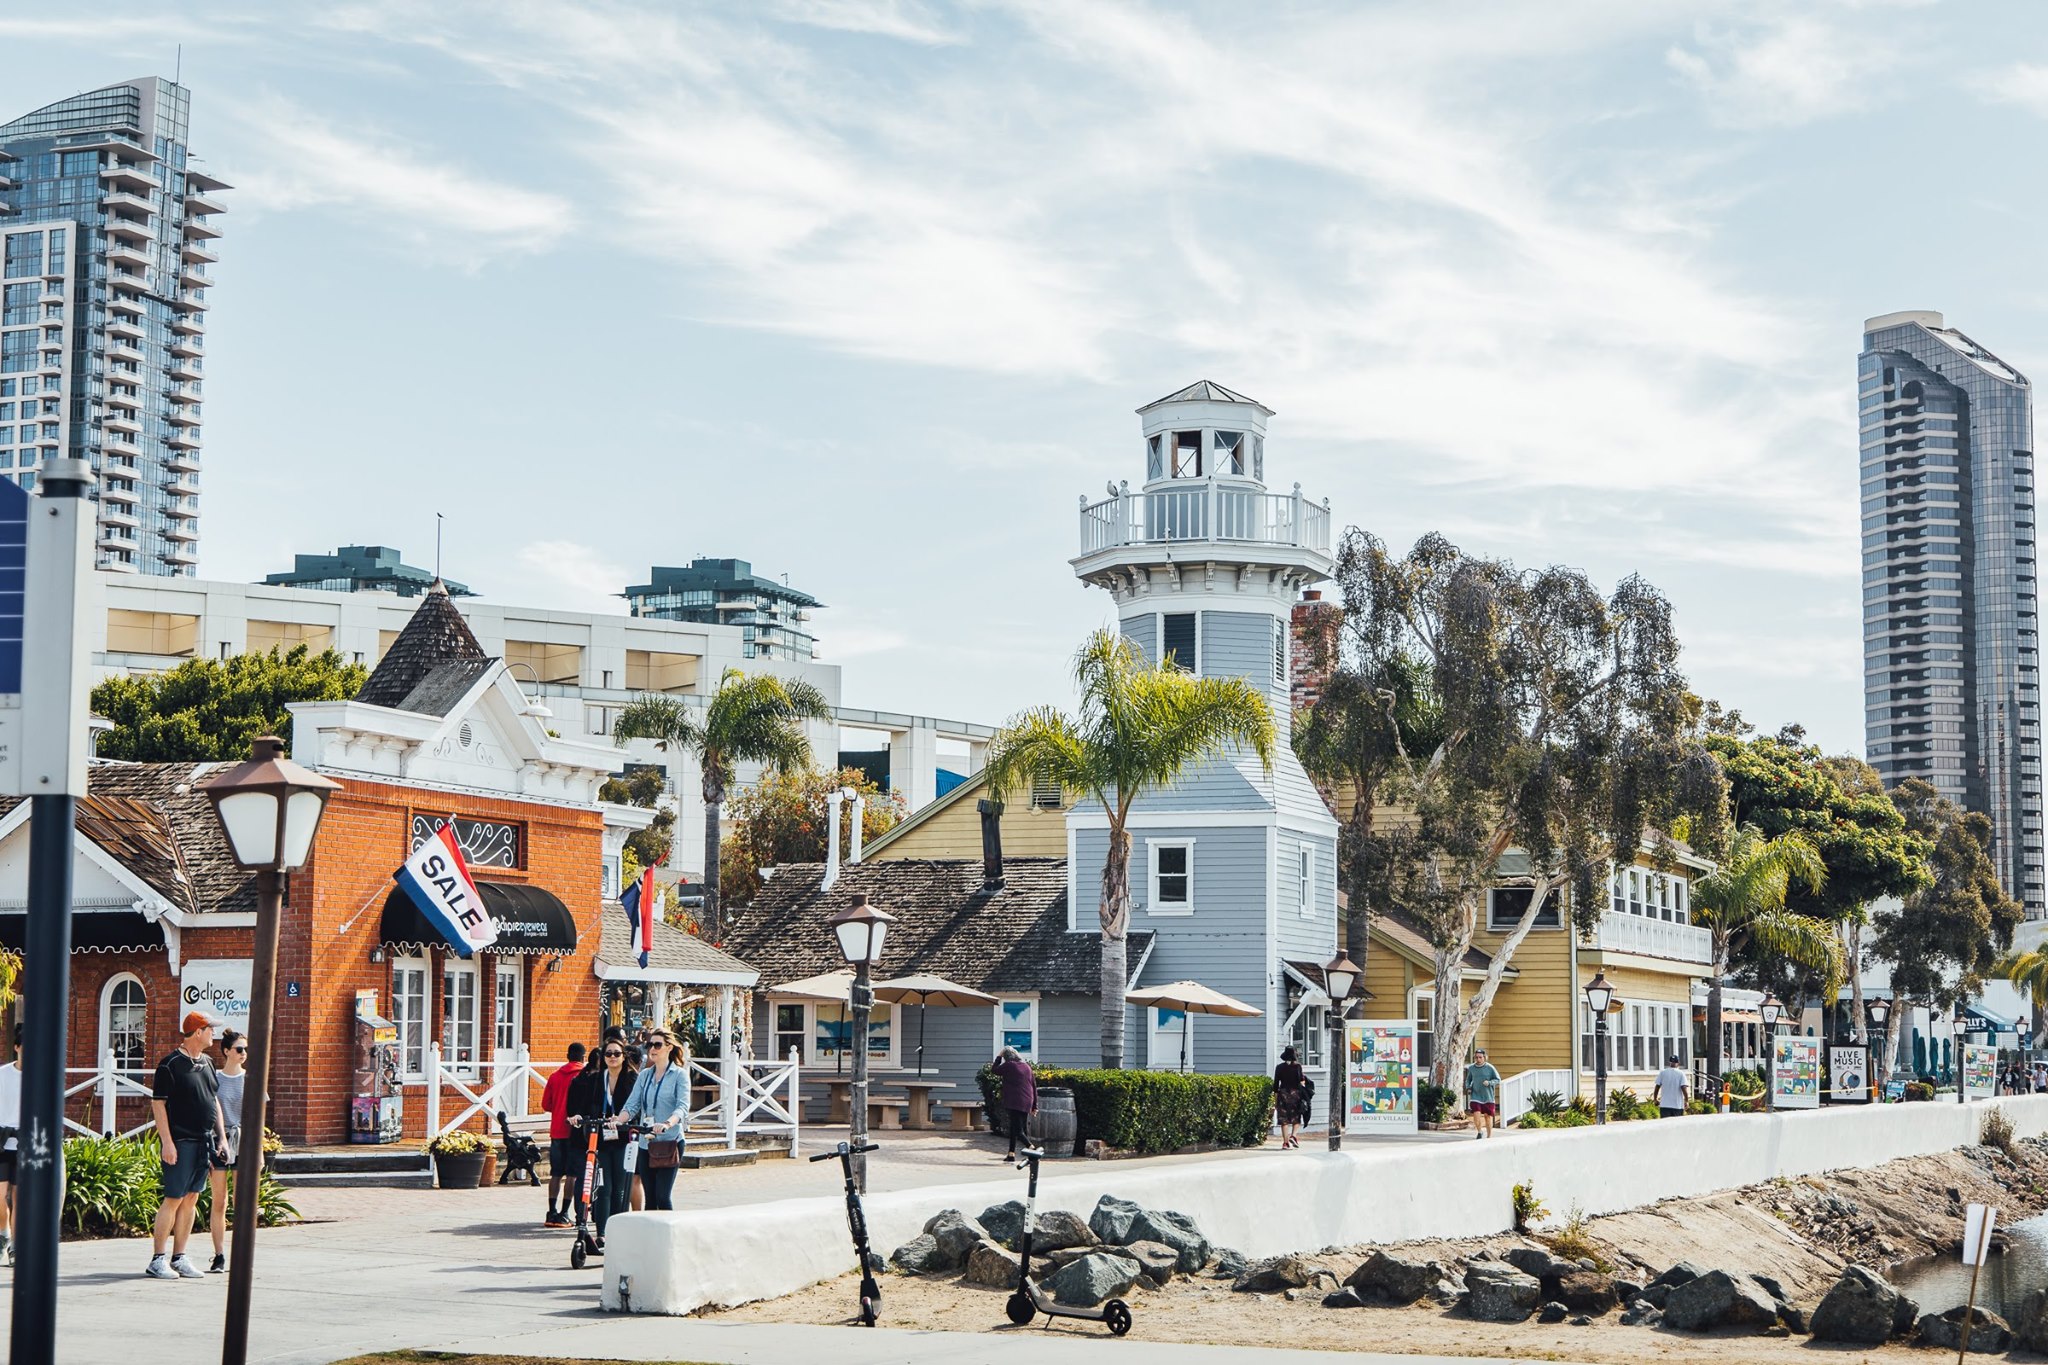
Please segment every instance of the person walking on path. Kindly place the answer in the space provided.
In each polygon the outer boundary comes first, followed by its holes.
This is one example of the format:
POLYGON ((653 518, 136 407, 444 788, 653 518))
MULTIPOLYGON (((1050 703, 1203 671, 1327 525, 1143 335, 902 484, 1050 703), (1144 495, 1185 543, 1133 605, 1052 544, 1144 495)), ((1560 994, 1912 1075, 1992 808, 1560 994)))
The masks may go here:
POLYGON ((1679 1070, 1679 1058, 1675 1055, 1668 1055, 1663 1069, 1656 1076, 1654 1084, 1661 1117, 1667 1118, 1684 1116, 1686 1108, 1688 1083, 1685 1074, 1679 1070))
POLYGON ((1014 1047, 1004 1047, 993 1065, 993 1072, 1000 1083, 1000 1104, 1005 1114, 1008 1139, 1008 1151, 1002 1159, 1014 1161, 1020 1143, 1027 1143, 1026 1128, 1030 1114, 1035 1112, 1037 1100, 1035 1072, 1014 1047))
POLYGON ((1498 1088, 1501 1081, 1500 1073, 1489 1063, 1486 1049, 1482 1048, 1476 1051, 1473 1062, 1464 1069, 1468 1111, 1474 1119, 1476 1130, 1475 1137, 1482 1140, 1493 1135, 1498 1113, 1498 1088))
POLYGON ((581 1042, 568 1045, 565 1064, 550 1075, 544 1086, 542 1104, 550 1119, 549 1144, 550 1177, 547 1213, 543 1225, 549 1227, 569 1227, 568 1204, 562 1197, 565 1188, 571 1191, 581 1169, 581 1159, 575 1148, 572 1129, 568 1123, 570 1085, 584 1068, 586 1049, 581 1042))
POLYGON ((186 1255, 198 1194, 207 1182, 210 1161, 226 1127, 220 1104, 215 1069, 206 1054, 213 1043, 213 1021, 195 1010, 181 1020, 181 1044, 160 1063, 153 1078, 151 1108, 160 1148, 162 1201, 153 1228, 153 1254, 145 1273, 156 1279, 203 1278, 204 1274, 186 1255))
POLYGON ((0 1140, 0 1189, 0 1266, 13 1266, 13 1194, 18 1156, 18 1131, 20 1119, 22 1026, 18 1023, 13 1026, 14 1058, 0 1068, 0 1140))
MULTIPOLYGON (((637 1078, 637 1069, 628 1065, 623 1038, 604 1042, 592 1064, 572 1084, 570 1094, 570 1122, 585 1136, 595 1127, 600 1134, 597 1157, 600 1174, 597 1188, 589 1195, 599 1251, 603 1249, 605 1229, 610 1215, 629 1209, 629 1177, 623 1166, 627 1141, 605 1125, 626 1106, 637 1078)), ((575 1198, 584 1198, 580 1168, 575 1198)))
POLYGON ((209 1228, 214 1254, 207 1273, 222 1274, 226 1268, 227 1189, 231 1175, 239 1158, 243 1104, 247 1078, 245 1067, 248 1050, 247 1037, 235 1030, 224 1030, 220 1038, 221 1062, 215 1078, 224 1125, 222 1144, 215 1149, 210 1174, 211 1204, 209 1215, 209 1228))
POLYGON ((656 1168, 649 1159, 652 1142, 680 1142, 688 1111, 689 1093, 685 1068, 675 1064, 675 1045, 664 1030, 650 1030, 644 1044, 649 1065, 638 1074, 625 1102, 615 1117, 615 1123, 635 1121, 649 1131, 638 1138, 635 1168, 644 1189, 646 1208, 650 1211, 673 1210, 672 1193, 678 1167, 671 1165, 656 1168))
POLYGON ((1298 1148, 1300 1127, 1309 1121, 1310 1100, 1306 1076, 1294 1048, 1288 1046, 1281 1054, 1282 1060, 1275 1069, 1276 1113, 1283 1149, 1298 1148))

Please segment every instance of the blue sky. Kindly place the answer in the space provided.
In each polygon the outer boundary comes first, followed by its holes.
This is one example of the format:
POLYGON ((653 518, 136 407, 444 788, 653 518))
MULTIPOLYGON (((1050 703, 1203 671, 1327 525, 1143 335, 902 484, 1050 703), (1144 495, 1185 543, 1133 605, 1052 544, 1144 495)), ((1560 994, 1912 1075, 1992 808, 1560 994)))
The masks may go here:
POLYGON ((1865 316, 1930 307, 2029 374, 2048 374, 2048 298, 2039 279, 2048 7, 2022 3, 1522 3, 1151 6, 1100 0, 946 6, 909 0, 777 0, 752 6, 621 0, 101 3, 75 18, 47 5, 0 14, 10 116, 75 91, 183 66, 202 163, 234 184, 211 313, 202 575, 249 579, 341 542, 386 542, 427 563, 436 510, 448 515, 446 570, 499 600, 601 610, 652 562, 737 554, 826 600, 817 628, 854 705, 990 720, 1069 692, 1066 656, 1110 604, 1071 578, 1078 496, 1142 473, 1135 406, 1205 376, 1273 406, 1268 472, 1395 544, 1438 528, 1472 551, 1581 566, 1604 585, 1639 571, 1672 596, 1696 686, 1770 727, 1796 719, 1831 748, 1862 748, 1852 374, 1865 316))

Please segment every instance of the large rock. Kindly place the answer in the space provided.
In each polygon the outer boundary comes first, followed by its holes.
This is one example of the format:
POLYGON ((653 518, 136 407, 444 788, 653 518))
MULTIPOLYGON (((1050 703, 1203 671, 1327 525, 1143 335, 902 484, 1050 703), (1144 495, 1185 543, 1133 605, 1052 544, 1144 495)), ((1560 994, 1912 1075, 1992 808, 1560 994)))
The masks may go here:
POLYGON ((1408 1260, 1377 1249, 1370 1257, 1347 1276, 1344 1283, 1364 1296, 1404 1305, 1416 1302, 1428 1295, 1447 1274, 1441 1262, 1408 1260))
POLYGON ((2048 1289, 2040 1289, 2028 1294, 2011 1320, 2016 1345, 2021 1349, 2039 1354, 2048 1354, 2048 1289))
POLYGON ((1064 1248, 1097 1245, 1098 1239, 1087 1223, 1074 1213, 1062 1210, 1055 1210, 1038 1215, 1033 1232, 1033 1252, 1058 1250, 1064 1248))
POLYGON ((1341 1309, 1365 1307, 1368 1301, 1360 1295, 1356 1289, 1349 1287, 1343 1287, 1325 1296, 1321 1302, 1324 1308, 1341 1309))
POLYGON ((1676 1287, 1699 1277, 1704 1271, 1693 1263, 1685 1260, 1676 1264, 1652 1281, 1653 1286, 1676 1287))
POLYGON ((953 1268, 940 1264, 941 1256, 938 1241, 930 1234, 922 1234, 896 1249, 890 1256, 890 1262, 906 1274, 925 1274, 953 1268))
POLYGON ((1714 1269, 1671 1289, 1664 1308, 1663 1325, 1679 1330, 1702 1331, 1724 1326, 1760 1329, 1778 1324, 1777 1302, 1749 1277, 1714 1269))
POLYGON ((1540 1280, 1556 1280, 1567 1274, 1579 1269, 1577 1263, 1560 1259, 1546 1250, 1529 1247, 1515 1247, 1505 1252, 1503 1259, 1517 1269, 1540 1280))
POLYGON ((924 1226, 923 1233, 935 1239, 938 1255, 936 1269, 953 1270, 963 1266, 967 1256, 984 1235, 983 1229, 967 1218, 957 1209, 946 1209, 934 1215, 924 1226))
POLYGON ((1812 1313, 1809 1324, 1813 1336, 1818 1340, 1878 1346, 1899 1332, 1902 1315, 1909 1324, 1917 1307, 1881 1276, 1865 1268, 1851 1264, 1845 1270, 1812 1313))
POLYGON ((1018 1278, 1020 1258, 992 1241, 984 1239, 971 1250, 966 1260, 964 1279, 966 1283, 990 1288, 1014 1288, 1018 1278))
MULTIPOLYGON (((1249 1259, 1242 1253, 1232 1248, 1219 1248, 1214 1251, 1214 1266, 1211 1272, 1213 1278, 1233 1280, 1247 1271, 1250 1267, 1249 1259)), ((1176 1249, 1177 1259, 1179 1254, 1176 1249)))
MULTIPOLYGON (((2000 1354, 2013 1345, 2014 1333, 2003 1319, 1981 1307, 1975 1309, 1970 1321, 1968 1348, 1970 1353, 2000 1354)), ((1925 1315, 1918 1320, 1919 1344, 1954 1351, 1962 1350, 1962 1325, 1967 1309, 1959 1305, 1939 1315, 1925 1315)))
POLYGON ((1057 1303, 1074 1306, 1093 1306, 1129 1291, 1136 1279, 1137 1263, 1126 1257, 1095 1252, 1085 1255, 1061 1269, 1044 1282, 1057 1303))
POLYGON ((1130 1234, 1131 1224, 1143 1210, 1136 1202, 1122 1199, 1109 1195, 1103 1195, 1088 1219, 1090 1228, 1102 1243, 1122 1245, 1133 1240, 1130 1234))
POLYGON ((1033 1278, 1042 1279, 1083 1256, 1096 1253, 1097 1248, 1090 1246, 1057 1249, 1043 1254, 1033 1251, 1033 1278))
POLYGON ((1284 1254, 1262 1260, 1233 1282, 1232 1289, 1237 1292, 1270 1293, 1302 1288, 1314 1283, 1323 1268, 1313 1260, 1296 1254, 1284 1254))
POLYGON ((1617 1306, 1618 1297, 1614 1281, 1607 1274, 1586 1270, 1575 1270, 1559 1277, 1552 1292, 1554 1298, 1574 1313, 1598 1315, 1611 1311, 1617 1306))
POLYGON ((989 1238, 1006 1246, 1014 1246, 1021 1233, 1025 1214, 1025 1205, 1020 1201, 1013 1200, 984 1209, 977 1220, 989 1238))
POLYGON ((1140 1280, 1149 1287, 1158 1288, 1172 1278, 1178 1270, 1179 1253, 1173 1248, 1158 1242, 1139 1241, 1126 1244, 1119 1249, 1121 1253, 1137 1260, 1140 1267, 1140 1280))
POLYGON ((1541 1281, 1505 1263, 1483 1262, 1468 1266, 1465 1277, 1471 1315, 1479 1321, 1514 1323, 1525 1321, 1542 1301, 1541 1281))
POLYGON ((1184 1273, 1193 1273, 1200 1270, 1210 1259, 1211 1247, 1190 1216, 1171 1211, 1141 1209, 1128 1228, 1128 1240, 1158 1242, 1174 1248, 1179 1257, 1179 1269, 1184 1273))

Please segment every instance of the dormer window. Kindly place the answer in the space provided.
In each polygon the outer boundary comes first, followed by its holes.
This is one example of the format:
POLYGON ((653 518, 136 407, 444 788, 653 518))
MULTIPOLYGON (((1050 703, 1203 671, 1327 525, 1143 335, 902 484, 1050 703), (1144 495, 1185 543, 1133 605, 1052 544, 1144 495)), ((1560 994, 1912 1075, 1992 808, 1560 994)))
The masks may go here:
POLYGON ((1202 476, 1202 433, 1198 431, 1182 431, 1173 433, 1172 478, 1196 478, 1202 476))
POLYGON ((1214 468, 1218 474, 1241 476, 1245 473, 1244 444, 1244 433, 1229 431, 1216 431, 1213 435, 1214 468))
POLYGON ((1164 461, 1164 438, 1160 435, 1152 435, 1147 442, 1147 480, 1157 480, 1163 477, 1164 461))

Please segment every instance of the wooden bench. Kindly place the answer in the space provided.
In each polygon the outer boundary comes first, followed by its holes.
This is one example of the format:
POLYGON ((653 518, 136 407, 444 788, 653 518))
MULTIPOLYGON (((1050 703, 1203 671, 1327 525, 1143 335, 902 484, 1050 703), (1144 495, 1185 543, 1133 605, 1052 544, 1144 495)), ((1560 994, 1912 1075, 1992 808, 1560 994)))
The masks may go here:
POLYGON ((965 1132, 978 1131, 980 1127, 979 1118, 984 1106, 983 1101, 952 1100, 947 1103, 949 1114, 949 1126, 952 1131, 965 1132))

